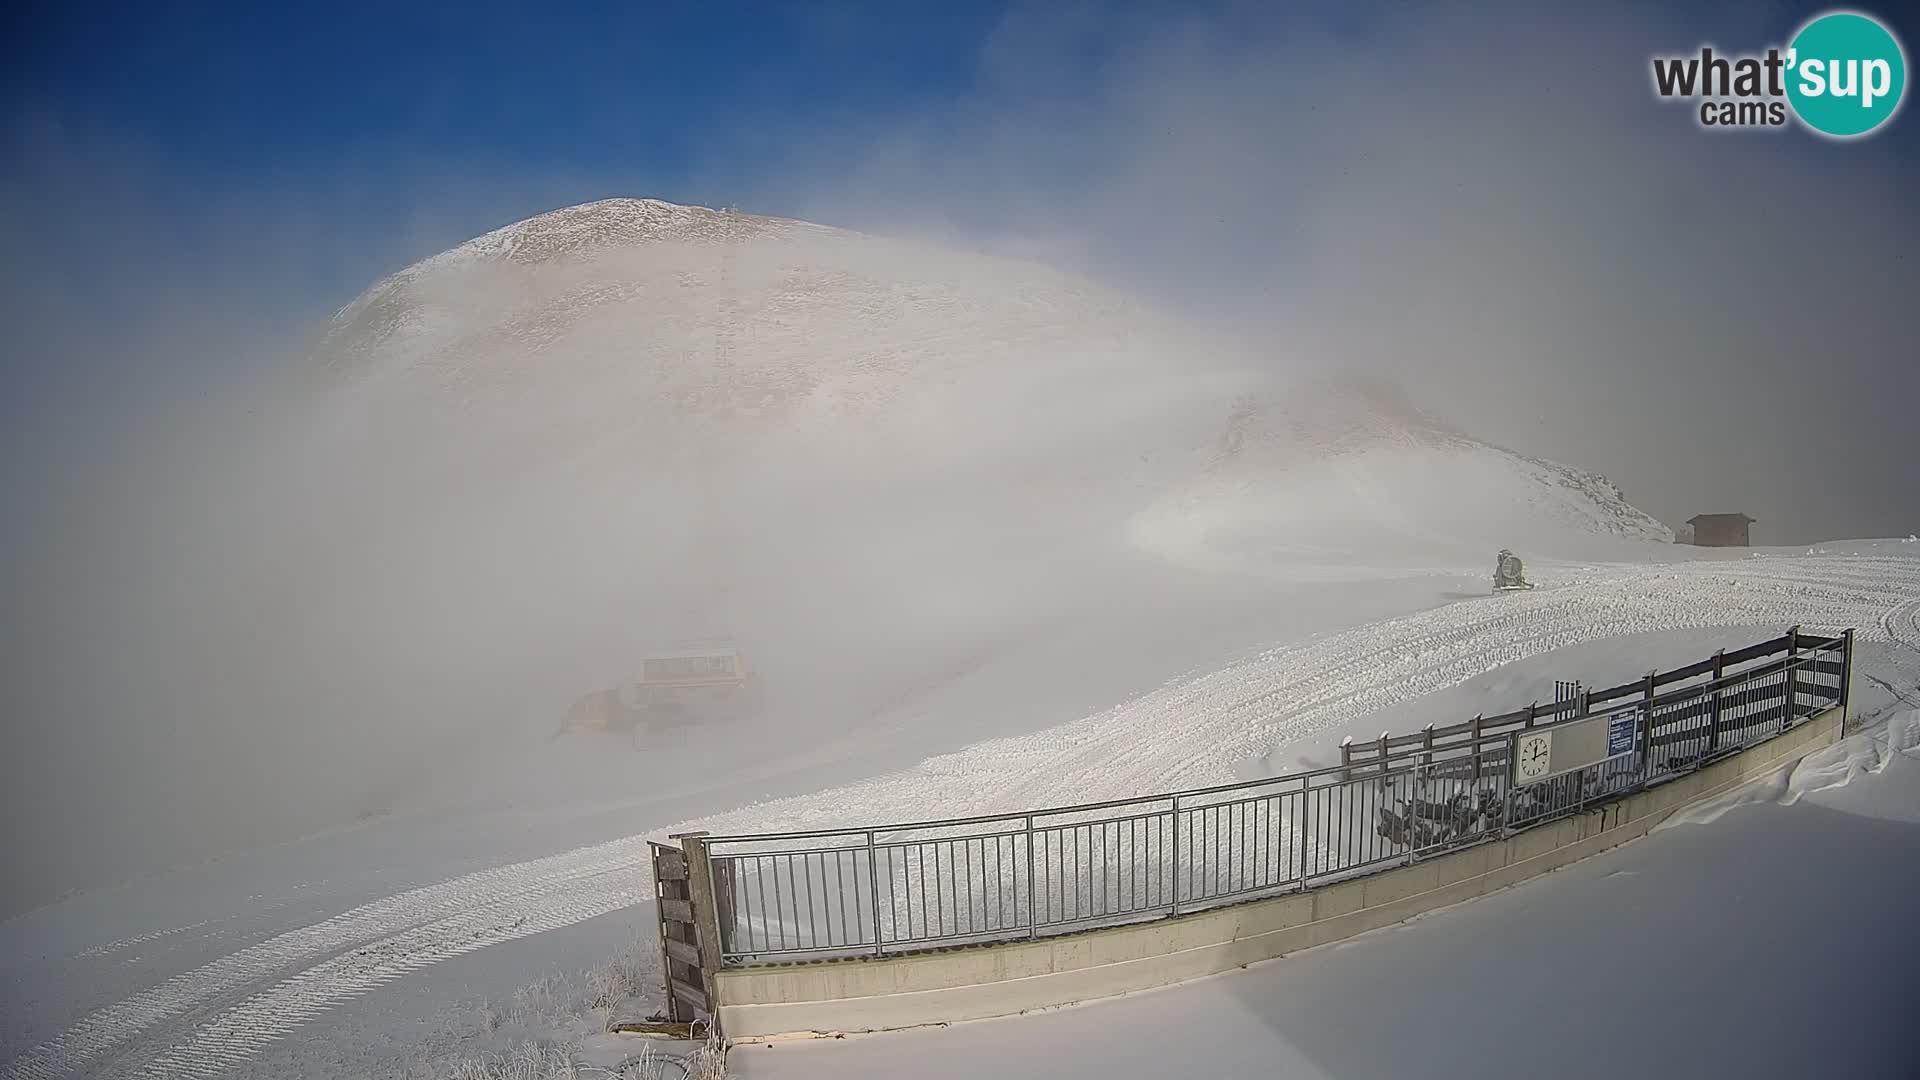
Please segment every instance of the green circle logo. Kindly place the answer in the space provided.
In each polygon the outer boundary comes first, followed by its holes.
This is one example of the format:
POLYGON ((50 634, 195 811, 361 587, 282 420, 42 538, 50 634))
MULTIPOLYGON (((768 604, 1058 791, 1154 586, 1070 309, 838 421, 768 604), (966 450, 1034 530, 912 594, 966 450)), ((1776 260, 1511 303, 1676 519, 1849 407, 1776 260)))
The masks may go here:
POLYGON ((1867 134, 1884 124, 1899 108, 1905 89, 1905 55, 1898 40, 1881 23, 1866 15, 1850 12, 1835 12, 1817 17, 1805 26, 1790 44, 1787 56, 1788 79, 1787 96, 1800 120, 1816 131, 1835 138, 1850 138, 1867 134))

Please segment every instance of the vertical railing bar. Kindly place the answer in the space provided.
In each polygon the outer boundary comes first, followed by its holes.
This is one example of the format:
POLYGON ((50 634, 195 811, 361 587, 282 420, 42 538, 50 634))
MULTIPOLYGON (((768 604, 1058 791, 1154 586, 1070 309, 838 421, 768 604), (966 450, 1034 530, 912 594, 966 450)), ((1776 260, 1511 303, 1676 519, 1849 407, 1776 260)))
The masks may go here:
MULTIPOLYGON (((895 854, 899 852, 903 879, 905 871, 905 852, 896 844, 889 844, 884 848, 887 856, 887 872, 886 876, 888 897, 888 922, 892 924, 893 930, 892 939, 897 942, 903 939, 899 931, 901 900, 895 889, 896 878, 894 870, 895 854)), ((908 936, 911 937, 911 902, 909 897, 907 904, 907 912, 908 936)))
MULTIPOLYGON (((988 854, 986 849, 990 838, 983 836, 975 839, 980 856, 978 897, 980 911, 979 926, 982 931, 991 931, 993 922, 988 892, 989 874, 987 862, 988 854)), ((996 857, 998 853, 998 840, 996 836, 992 840, 996 857)))
POLYGON ((1178 915, 1180 908, 1180 895, 1181 875, 1179 863, 1181 849, 1179 825, 1179 798, 1176 794, 1172 799, 1172 808, 1170 814, 1170 821, 1172 848, 1170 868, 1172 879, 1170 905, 1172 914, 1178 915))
MULTIPOLYGON (((798 887, 793 868, 793 855, 788 853, 783 856, 782 860, 789 873, 788 897, 793 915, 792 925, 793 947, 800 948, 801 934, 798 900, 798 887)), ((783 945, 785 941, 785 930, 783 926, 783 945)))
POLYGON ((774 915, 768 905, 767 896, 767 885, 771 877, 775 888, 777 905, 777 877, 770 871, 774 866, 774 860, 769 856, 761 856, 755 855, 756 875, 760 902, 759 909, 761 924, 761 939, 760 944, 763 950, 772 950, 774 946, 772 935, 774 915), (764 868, 761 863, 767 864, 764 868))
POLYGON ((1045 872, 1042 904, 1047 923, 1051 925, 1066 922, 1067 839, 1062 826, 1050 826, 1043 830, 1042 863, 1045 872))
POLYGON ((878 875, 873 831, 869 830, 865 834, 867 861, 869 875, 873 936, 873 941, 876 955, 883 955, 883 950, 879 904, 878 875))
MULTIPOLYGON (((832 942, 836 945, 853 944, 851 927, 846 908, 846 889, 841 856, 848 853, 837 850, 834 854, 835 888, 840 902, 841 924, 841 936, 849 940, 832 942)), ((858 915, 856 894, 855 917, 858 915)))
POLYGON ((945 894, 948 890, 942 887, 950 882, 951 872, 951 840, 945 842, 948 849, 948 869, 943 873, 941 862, 941 841, 933 841, 934 867, 935 865, 933 907, 934 915, 937 920, 929 935, 935 938, 945 936, 947 932, 947 915, 948 907, 945 894))
POLYGON ((1270 795, 1264 795, 1252 804, 1254 861, 1253 879, 1256 889, 1269 884, 1269 867, 1271 830, 1270 795))
MULTIPOLYGON (((1008 924, 1005 915, 1005 883, 1004 876, 1006 855, 1004 851, 1006 836, 997 832, 992 839, 993 862, 992 875, 992 912, 988 918, 994 931, 1004 930, 1008 924)), ((983 888, 986 880, 986 874, 983 870, 983 888)))
POLYGON ((1089 888, 1090 892, 1090 916, 1099 917, 1106 915, 1108 870, 1106 862, 1106 849, 1105 828, 1103 823, 1089 823, 1087 827, 1090 870, 1089 888), (1092 897, 1097 887, 1097 900, 1092 897), (1096 838, 1098 842, 1096 855, 1096 838))
MULTIPOLYGON (((987 865, 987 846, 989 837, 982 837, 975 839, 980 855, 980 873, 978 894, 980 909, 979 927, 983 931, 992 929, 992 918, 987 890, 989 877, 987 865)), ((998 840, 996 836, 993 840, 995 856, 998 854, 998 840)), ((972 884, 971 869, 970 871, 970 889, 972 884)))
POLYGON ((1268 835, 1267 840, 1269 873, 1268 874, 1268 885, 1280 885, 1284 880, 1281 864, 1282 849, 1281 830, 1282 820, 1280 812, 1283 801, 1282 793, 1269 794, 1266 805, 1268 835))
MULTIPOLYGON (((818 947, 817 929, 811 885, 811 866, 814 855, 802 853, 795 860, 803 876, 807 908, 803 920, 796 909, 796 927, 804 927, 807 938, 813 946, 818 947)), ((796 898, 800 894, 796 890, 796 898)))
POLYGON ((1097 919, 1106 913, 1106 831, 1092 822, 1087 822, 1087 916, 1097 919), (1098 831, 1098 847, 1093 845, 1098 831))
POLYGON ((1204 897, 1205 852, 1206 830, 1206 807, 1191 808, 1188 812, 1188 826, 1184 836, 1188 867, 1186 900, 1197 905, 1204 897))
POLYGON ((1034 871, 1035 859, 1032 815, 1028 814, 1024 819, 1027 897, 1028 918, 1030 930, 1029 938, 1037 938, 1037 933, 1039 920, 1035 900, 1034 871))
MULTIPOLYGON (((815 938, 816 948, 819 944, 819 927, 824 925, 828 935, 827 945, 835 944, 831 939, 831 908, 826 895, 827 886, 826 875, 826 854, 822 851, 817 857, 821 867, 821 893, 819 899, 819 909, 820 919, 815 925, 815 938)), ((814 899, 811 889, 811 872, 809 867, 808 872, 809 891, 808 896, 809 909, 808 916, 810 922, 814 922, 814 899)))
POLYGON ((1082 914, 1080 891, 1082 872, 1080 856, 1080 828, 1078 824, 1070 824, 1065 828, 1071 840, 1072 851, 1071 874, 1064 883, 1070 882, 1072 906, 1070 914, 1066 908, 1063 895, 1062 915, 1064 920, 1070 922, 1078 920, 1082 914))
POLYGON ((1224 883, 1230 871, 1223 846, 1224 821, 1228 807, 1217 804, 1212 809, 1208 825, 1210 836, 1206 849, 1209 860, 1206 880, 1209 898, 1218 897, 1224 889, 1224 883))
MULTIPOLYGON (((773 888, 773 911, 768 916, 769 934, 776 918, 781 920, 779 949, 786 949, 786 928, 784 924, 784 913, 781 909, 782 904, 778 874, 781 858, 779 854, 770 854, 769 858, 773 888)), ((768 947, 773 947, 770 939, 768 947)))
POLYGON ((1192 898, 1202 902, 1213 894, 1212 876, 1215 872, 1213 856, 1216 840, 1214 836, 1214 807, 1202 807, 1197 814, 1200 832, 1199 842, 1196 846, 1199 862, 1196 887, 1192 898))
POLYGON ((1102 822, 1100 827, 1102 856, 1102 902, 1106 915, 1117 912, 1121 905, 1119 888, 1118 865, 1113 853, 1118 847, 1117 835, 1109 845, 1109 832, 1110 828, 1117 834, 1118 821, 1102 822), (1108 889, 1112 890, 1113 900, 1108 901, 1108 889))
POLYGON ((1309 806, 1312 789, 1310 781, 1304 781, 1299 796, 1299 807, 1298 824, 1296 831, 1299 842, 1298 875, 1303 891, 1306 887, 1309 876, 1309 846, 1312 840, 1312 820, 1309 806))
POLYGON ((1166 828, 1168 818, 1157 812, 1153 820, 1152 842, 1156 850, 1152 862, 1154 889, 1152 896, 1152 906, 1158 908, 1167 903, 1167 892, 1166 885, 1167 871, 1163 860, 1167 858, 1170 846, 1166 828))
POLYGON ((1204 907, 1204 901, 1213 895, 1213 877, 1219 870, 1215 865, 1215 854, 1219 848, 1219 807, 1200 807, 1200 843, 1193 847, 1200 857, 1200 872, 1194 891, 1194 899, 1203 903, 1196 903, 1196 907, 1204 907))
POLYGON ((1249 858, 1254 848, 1244 835, 1249 815, 1249 804, 1244 800, 1237 800, 1235 842, 1240 849, 1239 855, 1234 861, 1241 874, 1240 888, 1246 888, 1251 877, 1249 858))
MULTIPOLYGON (((922 935, 930 935, 927 915, 926 877, 925 868, 925 842, 915 842, 914 847, 920 875, 920 884, 918 890, 920 901, 922 920, 922 935)), ((911 906, 913 891, 911 879, 909 879, 908 886, 909 907, 911 906)), ((909 938, 913 937, 911 919, 911 911, 909 911, 909 938)))
MULTIPOLYGON (((973 904, 971 840, 962 839, 962 860, 964 867, 964 880, 966 884, 966 895, 965 908, 967 915, 967 923, 970 929, 974 926, 973 917, 973 904)), ((956 918, 956 929, 958 929, 958 922, 956 918)))
POLYGON ((997 833, 991 837, 992 851, 992 870, 988 870, 986 864, 986 839, 982 843, 982 860, 983 922, 989 931, 998 931, 1004 927, 1002 898, 1004 886, 1000 874, 1002 866, 1002 836, 997 833), (987 908, 986 891, 991 880, 991 910, 987 908))
POLYGON ((1089 823, 1088 828, 1089 859, 1091 866, 1090 883, 1090 895, 1097 885, 1098 898, 1090 902, 1090 914, 1099 917, 1106 915, 1108 868, 1106 862, 1106 844, 1104 823, 1089 823), (1094 853, 1096 836, 1098 840, 1097 858, 1094 853))

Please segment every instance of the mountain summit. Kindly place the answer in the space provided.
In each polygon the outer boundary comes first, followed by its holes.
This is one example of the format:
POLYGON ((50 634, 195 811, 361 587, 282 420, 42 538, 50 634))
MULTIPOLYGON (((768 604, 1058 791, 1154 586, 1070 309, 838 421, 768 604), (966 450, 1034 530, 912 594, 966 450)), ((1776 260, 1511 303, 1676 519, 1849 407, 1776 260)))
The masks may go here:
POLYGON ((1599 477, 1483 444, 1424 411, 1391 384, 1350 374, 1289 383, 1261 370, 1249 351, 1115 290, 1033 263, 781 219, 639 199, 614 199, 553 211, 486 234, 385 278, 337 314, 314 359, 323 403, 413 514, 442 501, 521 507, 524 520, 584 523, 605 540, 775 533, 796 513, 823 529, 828 521, 966 521, 949 538, 998 520, 1027 543, 1068 534, 1144 537, 1195 537, 1231 520, 1235 549, 1273 539, 1278 554, 1396 536, 1414 546, 1443 540, 1455 551, 1576 536, 1664 540, 1671 536, 1599 477))

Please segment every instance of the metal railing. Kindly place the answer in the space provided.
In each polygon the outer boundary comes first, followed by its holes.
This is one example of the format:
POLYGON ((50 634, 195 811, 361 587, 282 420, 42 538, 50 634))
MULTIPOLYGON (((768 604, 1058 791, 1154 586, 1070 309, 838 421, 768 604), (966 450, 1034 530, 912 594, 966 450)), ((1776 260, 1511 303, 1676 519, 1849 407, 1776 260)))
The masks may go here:
POLYGON ((1595 700, 1628 697, 1618 689, 1580 695, 1552 711, 1531 708, 1515 716, 1382 741, 1378 758, 1252 782, 1051 809, 854 829, 707 837, 723 964, 735 966, 850 955, 882 955, 974 943, 1011 941, 1162 918, 1302 889, 1494 838, 1642 789, 1774 736, 1845 699, 1853 631, 1829 639, 1796 631, 1782 638, 1637 682, 1635 699, 1594 711, 1595 700), (1535 784, 1516 784, 1511 763, 1521 734, 1606 716, 1631 719, 1632 749, 1535 784))

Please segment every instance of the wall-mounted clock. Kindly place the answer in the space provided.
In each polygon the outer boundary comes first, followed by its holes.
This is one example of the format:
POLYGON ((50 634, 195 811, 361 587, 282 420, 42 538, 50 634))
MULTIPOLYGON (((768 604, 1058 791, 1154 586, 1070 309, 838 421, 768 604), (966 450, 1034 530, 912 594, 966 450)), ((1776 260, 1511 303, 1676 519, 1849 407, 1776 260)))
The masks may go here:
POLYGON ((1544 779, 1551 769, 1551 751, 1552 733, 1548 731, 1526 732, 1517 739, 1515 753, 1515 783, 1528 783, 1544 779))

